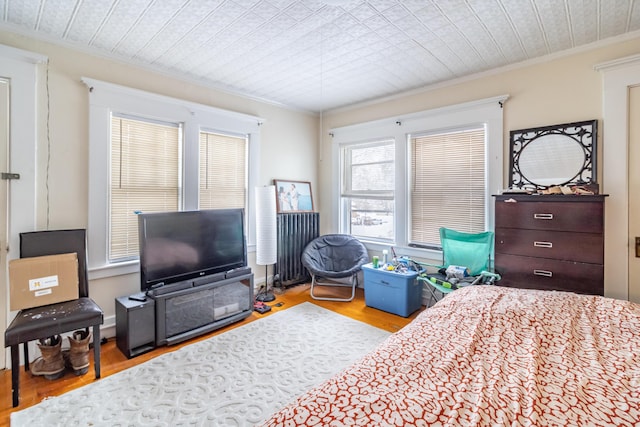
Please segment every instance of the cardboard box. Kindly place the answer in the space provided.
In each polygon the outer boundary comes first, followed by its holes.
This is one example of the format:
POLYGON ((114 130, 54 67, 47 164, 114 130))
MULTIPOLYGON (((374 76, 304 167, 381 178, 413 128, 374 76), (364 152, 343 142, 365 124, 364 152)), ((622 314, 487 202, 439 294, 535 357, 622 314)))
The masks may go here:
POLYGON ((30 308, 77 299, 79 296, 78 261, 76 252, 56 255, 16 259, 9 261, 10 301, 10 311, 30 308))

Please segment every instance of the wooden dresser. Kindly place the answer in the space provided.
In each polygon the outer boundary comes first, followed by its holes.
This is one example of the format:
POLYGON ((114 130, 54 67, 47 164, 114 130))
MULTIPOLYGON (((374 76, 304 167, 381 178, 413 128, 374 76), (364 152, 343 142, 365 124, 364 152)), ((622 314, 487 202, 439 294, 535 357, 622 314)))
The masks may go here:
POLYGON ((498 285, 523 288, 570 291, 587 294, 604 295, 604 205, 605 195, 504 195, 495 196, 495 270, 503 276, 498 285))

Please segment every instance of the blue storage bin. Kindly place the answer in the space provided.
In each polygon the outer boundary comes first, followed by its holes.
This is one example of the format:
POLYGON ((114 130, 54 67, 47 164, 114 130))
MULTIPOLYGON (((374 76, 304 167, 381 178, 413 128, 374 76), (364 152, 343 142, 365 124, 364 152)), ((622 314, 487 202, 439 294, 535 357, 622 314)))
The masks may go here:
POLYGON ((417 280, 418 273, 414 271, 400 272, 384 270, 380 268, 376 269, 369 263, 362 267, 364 282, 365 302, 367 306, 385 311, 405 317, 407 317, 417 310, 421 308, 422 302, 422 283, 417 280))

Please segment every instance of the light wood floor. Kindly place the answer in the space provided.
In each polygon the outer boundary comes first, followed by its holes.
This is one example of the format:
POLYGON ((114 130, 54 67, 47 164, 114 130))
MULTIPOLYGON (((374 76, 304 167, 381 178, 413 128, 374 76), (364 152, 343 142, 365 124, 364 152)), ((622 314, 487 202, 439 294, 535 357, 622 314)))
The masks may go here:
MULTIPOLYGON (((281 307, 273 307, 271 312, 264 314, 254 312, 247 319, 213 332, 176 345, 157 348, 148 353, 129 359, 116 347, 115 339, 111 338, 101 349, 101 374, 103 378, 168 352, 174 351, 184 346, 210 337, 301 303, 308 301, 341 314, 391 332, 399 330, 411 321, 420 311, 407 318, 398 316, 365 306, 363 291, 358 288, 355 301, 349 302, 338 302, 313 300, 309 295, 309 284, 304 284, 291 287, 285 290, 276 289, 276 300, 267 304, 272 305, 282 303, 281 307)), ((20 376, 20 405, 15 409, 20 410, 36 404, 47 397, 60 395, 71 390, 95 381, 93 363, 86 375, 77 377, 70 372, 60 379, 51 381, 47 380, 43 377, 35 377, 22 369, 20 376)), ((0 372, 0 426, 9 426, 11 411, 13 413, 11 387, 11 372, 9 368, 0 372)), ((321 288, 327 292, 350 292, 350 289, 321 288)))

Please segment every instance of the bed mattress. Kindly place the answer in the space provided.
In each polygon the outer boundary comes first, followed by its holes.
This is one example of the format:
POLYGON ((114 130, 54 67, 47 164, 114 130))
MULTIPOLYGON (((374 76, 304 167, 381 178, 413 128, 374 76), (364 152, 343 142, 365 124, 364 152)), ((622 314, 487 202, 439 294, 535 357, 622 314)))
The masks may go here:
POLYGON ((640 426, 640 305, 620 300, 562 292, 529 290, 490 286, 472 286, 453 292, 388 339, 360 361, 301 397, 274 415, 264 426, 408 426, 472 426, 476 425, 545 426, 640 426))

